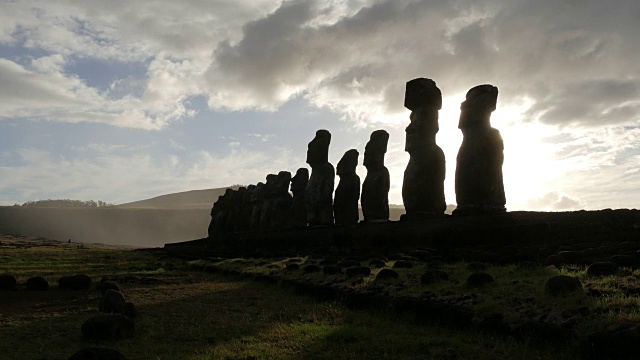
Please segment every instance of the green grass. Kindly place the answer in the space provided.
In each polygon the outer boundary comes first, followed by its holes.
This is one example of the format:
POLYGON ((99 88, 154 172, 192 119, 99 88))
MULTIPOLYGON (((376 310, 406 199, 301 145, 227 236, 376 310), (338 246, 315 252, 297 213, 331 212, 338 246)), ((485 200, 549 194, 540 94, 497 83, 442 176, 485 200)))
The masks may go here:
MULTIPOLYGON (((23 283, 27 278, 46 272, 52 286, 48 292, 30 292, 23 290, 0 292, 0 347, 3 359, 66 359, 79 348, 96 345, 81 339, 80 326, 85 320, 95 314, 99 298, 98 290, 72 291, 58 290, 54 280, 63 275, 87 272, 96 283, 103 275, 152 277, 162 280, 161 284, 150 285, 134 281, 120 283, 124 296, 138 307, 140 314, 136 322, 136 336, 131 339, 98 343, 119 350, 129 359, 177 359, 194 360, 217 359, 543 359, 570 359, 576 356, 571 347, 559 350, 471 330, 461 330, 435 325, 416 325, 398 315, 349 310, 337 303, 323 302, 294 294, 291 289, 200 272, 188 271, 185 264, 147 252, 92 248, 36 247, 0 248, 3 258, 3 271, 10 268, 23 283)), ((246 261, 228 261, 229 266, 251 267, 256 271, 266 268, 271 262, 257 267, 246 261)), ((282 259, 279 266, 284 267, 282 259)))

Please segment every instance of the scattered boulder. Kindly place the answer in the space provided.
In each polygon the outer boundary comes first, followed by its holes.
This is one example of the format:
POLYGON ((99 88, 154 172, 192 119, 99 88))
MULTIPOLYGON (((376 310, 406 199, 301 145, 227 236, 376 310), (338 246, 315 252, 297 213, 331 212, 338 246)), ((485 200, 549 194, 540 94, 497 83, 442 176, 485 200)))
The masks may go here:
POLYGON ((554 296, 563 295, 572 292, 583 291, 582 285, 579 279, 573 277, 562 275, 557 275, 552 277, 546 282, 545 287, 545 292, 550 295, 554 296))
POLYGON ((123 314, 127 316, 132 319, 136 318, 138 314, 138 312, 136 306, 131 302, 125 302, 124 306, 123 307, 123 314))
POLYGON ((394 262, 393 268, 412 268, 413 266, 413 262, 405 260, 398 260, 394 262))
POLYGON ((546 266, 556 266, 556 267, 564 264, 566 262, 565 261, 562 256, 558 255, 550 255, 544 260, 543 264, 546 266))
POLYGON ((303 273, 307 274, 319 272, 321 271, 321 268, 319 266, 312 264, 308 265, 306 265, 303 269, 303 273))
POLYGON ((584 262, 584 258, 583 254, 578 251, 560 251, 557 255, 561 257, 564 261, 565 263, 576 264, 580 264, 584 262))
POLYGON ((329 275, 333 275, 342 273, 342 268, 336 265, 325 265, 322 270, 324 274, 329 275))
POLYGON ((14 290, 17 284, 16 278, 13 275, 9 274, 0 274, 0 290, 14 290))
POLYGON ((619 267, 617 263, 611 262, 595 262, 588 267, 587 272, 588 276, 606 276, 613 275, 617 273, 619 267))
POLYGON ((371 274, 371 269, 367 267, 361 266, 356 266, 346 269, 345 273, 347 277, 352 277, 367 276, 371 274))
POLYGON ((378 268, 382 268, 386 267, 386 262, 383 260, 377 259, 379 260, 371 260, 369 264, 371 266, 369 267, 378 268))
POLYGON ((467 279, 466 284, 469 287, 480 287, 485 285, 491 283, 495 282, 495 279, 489 274, 481 272, 471 274, 467 279))
POLYGON ((100 283, 99 288, 102 294, 103 294, 109 289, 117 291, 121 291, 120 287, 119 286, 116 282, 111 280, 108 280, 100 283))
POLYGON ((376 276, 375 281, 386 280, 392 280, 397 279, 399 278, 399 274, 395 271, 391 269, 385 268, 384 267, 376 276))
POLYGON ((614 255, 609 258, 609 261, 615 263, 621 267, 637 268, 638 266, 638 260, 635 256, 627 255, 614 255))
POLYGON ((300 269, 300 265, 296 263, 291 263, 286 265, 286 270, 289 271, 296 271, 300 269))
POLYGON ((99 307, 99 312, 112 313, 123 313, 125 302, 124 296, 121 292, 111 289, 107 289, 103 294, 100 300, 99 307))
POLYGON ((469 271, 476 272, 480 272, 484 271, 488 268, 487 264, 480 262, 469 262, 466 268, 469 271))
POLYGON ((49 284, 46 279, 40 276, 35 276, 37 277, 32 277, 27 280, 26 286, 27 290, 34 291, 44 291, 48 290, 49 286, 49 284))
POLYGON ((66 290, 76 290, 89 289, 91 286, 91 278, 84 274, 79 274, 71 276, 64 276, 58 279, 59 288, 66 290))
POLYGON ((134 335, 135 327, 133 320, 125 315, 119 314, 104 314, 100 315, 96 315, 85 321, 81 327, 81 331, 84 338, 96 340, 115 340, 132 337, 134 335))
POLYGON ((638 344, 640 344, 640 330, 636 327, 626 327, 624 326, 614 330, 598 332, 588 336, 586 340, 583 344, 583 358, 588 359, 637 359, 638 353, 638 344))
POLYGON ((449 275, 447 272, 438 270, 434 270, 432 271, 428 271, 423 274, 420 279, 421 283, 426 285, 438 281, 445 281, 449 279, 449 275))
POLYGON ((92 348, 88 348, 82 349, 73 354, 68 360, 126 360, 126 358, 119 352, 113 349, 107 348, 103 348, 96 347, 92 348))

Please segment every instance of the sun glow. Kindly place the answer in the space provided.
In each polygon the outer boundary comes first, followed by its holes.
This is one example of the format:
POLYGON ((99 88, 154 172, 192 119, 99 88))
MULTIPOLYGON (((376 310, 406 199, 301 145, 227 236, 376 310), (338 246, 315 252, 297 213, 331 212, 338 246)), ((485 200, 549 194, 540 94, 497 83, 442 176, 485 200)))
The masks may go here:
MULTIPOLYGON (((553 181, 562 176, 560 169, 553 166, 553 148, 551 143, 544 143, 544 139, 555 134, 555 128, 527 121, 523 115, 533 102, 525 98, 520 104, 503 106, 498 101, 498 107, 492 116, 492 126, 500 131, 504 141, 505 151, 505 159, 503 167, 503 174, 508 210, 528 210, 528 204, 531 199, 539 198, 551 191, 558 190, 553 188, 553 181)), ((443 99, 443 106, 440 112, 440 130, 437 137, 437 143, 443 150, 445 154, 447 175, 445 181, 445 195, 447 203, 455 205, 455 176, 456 158, 462 139, 462 133, 457 127, 460 111, 460 103, 465 99, 465 94, 461 93, 443 99)))

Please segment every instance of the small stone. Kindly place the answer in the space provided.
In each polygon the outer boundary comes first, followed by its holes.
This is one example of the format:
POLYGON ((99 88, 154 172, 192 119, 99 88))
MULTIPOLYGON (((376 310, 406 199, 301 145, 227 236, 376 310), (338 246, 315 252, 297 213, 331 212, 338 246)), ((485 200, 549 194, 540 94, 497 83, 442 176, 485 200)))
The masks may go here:
POLYGON ((479 262, 471 262, 467 265, 466 269, 469 271, 476 272, 480 272, 485 271, 488 267, 485 263, 479 262))
POLYGON ((480 287, 485 285, 491 283, 495 282, 495 279, 489 274, 481 272, 477 272, 470 275, 467 279, 466 283, 468 287, 480 287))
POLYGON ((16 278, 13 275, 9 274, 0 274, 0 290, 14 290, 17 284, 16 278))
POLYGON ((300 269, 300 265, 296 263, 286 264, 286 270, 289 271, 296 271, 300 269))
POLYGON ((320 267, 316 265, 310 264, 311 265, 306 265, 303 269, 303 273, 307 274, 319 272, 321 271, 321 269, 320 267))
POLYGON ((46 279, 40 276, 36 276, 28 279, 26 284, 27 290, 34 291, 44 291, 48 290, 49 286, 49 284, 46 279))
POLYGON ((611 262, 597 262, 590 265, 587 270, 587 274, 590 276, 606 276, 613 275, 617 272, 619 267, 618 264, 611 262))
POLYGON ((124 296, 121 292, 111 289, 107 289, 103 294, 100 300, 99 307, 99 312, 112 313, 122 313, 124 309, 125 300, 124 296))
POLYGON ((609 258, 609 261, 617 264, 621 267, 625 267, 636 268, 638 265, 638 260, 636 257, 628 255, 614 255, 609 258))
POLYGON ((421 283, 426 285, 438 281, 445 281, 449 279, 449 277, 448 273, 443 271, 436 270, 434 271, 428 271, 424 273, 421 277, 421 283))
POLYGON ((82 349, 73 354, 68 360, 126 360, 126 358, 119 352, 113 349, 107 348, 100 348, 97 347, 93 348, 88 348, 82 349))
POLYGON ((640 330, 636 327, 623 327, 615 330, 598 332, 588 336, 585 343, 583 345, 585 353, 585 358, 592 359, 637 359, 638 354, 637 350, 640 343, 640 330))
POLYGON ((342 268, 336 265, 325 265, 322 270, 324 274, 329 275, 339 274, 342 273, 342 268))
POLYGON ((107 280, 106 280, 99 285, 99 288, 102 294, 108 290, 111 289, 111 290, 120 291, 120 287, 119 286, 115 281, 107 280))
POLYGON ((557 255, 561 257, 565 262, 573 264, 580 264, 584 262, 584 257, 580 252, 576 251, 562 251, 557 254, 557 255))
POLYGON ((393 279, 397 279, 399 278, 399 274, 395 271, 391 269, 385 268, 381 270, 380 270, 375 279, 375 281, 386 280, 393 279))
POLYGON ((544 260, 543 264, 546 266, 556 266, 556 267, 564 264, 565 260, 561 256, 557 255, 550 255, 544 260))
POLYGON ((367 267, 361 266, 357 266, 346 269, 345 273, 347 277, 367 276, 371 274, 371 269, 367 267))
POLYGON ((115 340, 132 337, 135 329, 134 323, 132 319, 122 314, 104 314, 102 315, 97 315, 85 321, 81 327, 81 331, 84 338, 98 340, 115 340))
POLYGON ((381 268, 386 267, 386 262, 383 260, 374 260, 370 261, 369 265, 374 268, 381 268))
POLYGON ((572 292, 583 291, 582 285, 579 279, 573 277, 562 275, 557 275, 552 277, 546 282, 545 287, 545 292, 550 295, 555 296, 566 294, 572 292))
POLYGON ((403 260, 398 260, 394 262, 393 268, 411 268, 413 267, 413 263, 411 261, 403 260))

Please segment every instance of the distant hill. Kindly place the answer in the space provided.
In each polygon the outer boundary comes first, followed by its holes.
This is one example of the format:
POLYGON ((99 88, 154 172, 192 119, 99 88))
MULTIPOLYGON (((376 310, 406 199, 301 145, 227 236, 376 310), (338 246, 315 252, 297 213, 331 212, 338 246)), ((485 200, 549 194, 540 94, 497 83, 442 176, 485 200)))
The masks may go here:
POLYGON ((129 209, 205 209, 210 210, 214 202, 217 201, 218 197, 224 194, 227 188, 237 189, 240 186, 236 185, 230 187, 189 191, 169 194, 159 196, 144 200, 136 201, 118 205, 114 208, 129 209))

